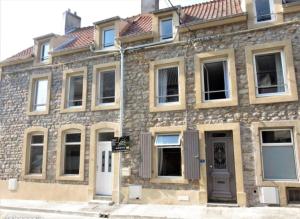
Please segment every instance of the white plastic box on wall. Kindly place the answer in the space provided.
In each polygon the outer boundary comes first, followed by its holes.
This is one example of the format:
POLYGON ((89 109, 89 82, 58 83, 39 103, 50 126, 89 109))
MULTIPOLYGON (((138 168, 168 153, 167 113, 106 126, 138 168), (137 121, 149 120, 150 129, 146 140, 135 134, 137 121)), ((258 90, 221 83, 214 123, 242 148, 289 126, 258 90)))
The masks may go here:
POLYGON ((133 200, 131 199, 140 200, 142 197, 142 186, 138 185, 130 185, 129 188, 129 199, 130 199, 133 200))
POLYGON ((261 187, 260 190, 260 202, 264 204, 270 204, 279 205, 279 193, 278 188, 274 187, 261 187))
POLYGON ((17 183, 18 185, 17 179, 13 178, 11 179, 9 179, 8 182, 8 190, 11 191, 16 191, 17 189, 17 183))

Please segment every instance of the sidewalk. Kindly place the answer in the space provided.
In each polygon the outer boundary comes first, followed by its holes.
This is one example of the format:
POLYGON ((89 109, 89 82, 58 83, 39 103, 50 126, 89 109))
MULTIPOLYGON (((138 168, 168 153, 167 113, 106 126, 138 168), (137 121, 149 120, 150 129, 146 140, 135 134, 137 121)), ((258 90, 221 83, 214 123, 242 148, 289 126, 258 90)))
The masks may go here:
POLYGON ((127 219, 139 219, 143 218, 148 219, 194 219, 198 218, 209 219, 270 219, 300 219, 300 208, 266 207, 240 208, 238 207, 210 207, 194 205, 195 206, 173 205, 154 205, 150 204, 146 205, 126 204, 111 206, 99 203, 73 202, 55 202, 23 200, 0 200, 0 219, 1 217, 1 210, 18 212, 21 216, 21 212, 34 213, 35 215, 40 214, 40 218, 46 218, 45 213, 61 215, 61 218, 72 215, 77 217, 81 216, 85 218, 98 218, 127 219))

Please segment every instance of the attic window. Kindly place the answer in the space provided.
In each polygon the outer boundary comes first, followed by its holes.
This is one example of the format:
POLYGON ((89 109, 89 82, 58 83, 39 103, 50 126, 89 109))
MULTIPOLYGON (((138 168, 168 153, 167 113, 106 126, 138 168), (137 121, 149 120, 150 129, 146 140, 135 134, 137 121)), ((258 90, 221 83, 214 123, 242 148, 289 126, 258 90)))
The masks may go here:
POLYGON ((255 0, 255 4, 256 16, 257 22, 261 22, 268 21, 272 20, 272 12, 271 8, 273 7, 273 0, 255 0))
POLYGON ((103 44, 103 48, 106 48, 114 46, 115 35, 115 31, 113 27, 109 27, 104 29, 103 30, 103 38, 102 36, 103 42, 102 42, 103 44))
POLYGON ((164 40, 173 38, 173 23, 172 18, 167 18, 165 19, 161 19, 160 24, 160 30, 161 40, 164 40))
POLYGON ((49 57, 49 44, 47 41, 45 44, 44 42, 41 46, 41 53, 40 58, 41 62, 47 61, 49 57))

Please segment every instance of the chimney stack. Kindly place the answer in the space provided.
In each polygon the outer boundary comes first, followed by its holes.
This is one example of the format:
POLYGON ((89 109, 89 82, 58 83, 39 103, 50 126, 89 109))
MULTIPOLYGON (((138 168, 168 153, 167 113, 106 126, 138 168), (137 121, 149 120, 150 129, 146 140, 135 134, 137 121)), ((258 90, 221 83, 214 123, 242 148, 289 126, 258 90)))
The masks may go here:
POLYGON ((66 34, 72 31, 77 28, 80 28, 81 26, 81 17, 78 16, 76 12, 72 13, 70 9, 69 9, 63 13, 63 26, 64 24, 63 28, 64 34, 66 34))
POLYGON ((141 13, 143 14, 151 12, 158 10, 159 10, 159 0, 141 0, 141 13))

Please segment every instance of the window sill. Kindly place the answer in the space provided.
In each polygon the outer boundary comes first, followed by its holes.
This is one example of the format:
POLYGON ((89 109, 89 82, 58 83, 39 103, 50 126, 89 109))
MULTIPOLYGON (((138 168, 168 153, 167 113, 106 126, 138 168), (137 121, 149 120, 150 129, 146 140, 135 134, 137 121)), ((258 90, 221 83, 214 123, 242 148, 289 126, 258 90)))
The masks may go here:
POLYGON ((250 96, 250 104, 261 104, 278 103, 289 102, 298 101, 298 96, 295 92, 295 94, 283 95, 263 96, 265 97, 250 96))
POLYGON ((189 183, 187 179, 185 179, 182 177, 156 177, 158 178, 154 178, 150 179, 151 184, 152 183, 156 183, 171 184, 187 184, 189 183))
POLYGON ((223 107, 238 106, 238 100, 236 99, 219 99, 221 100, 216 100, 204 102, 198 102, 197 100, 195 108, 198 109, 214 108, 223 107))
POLYGON ((290 13, 299 12, 300 10, 300 4, 299 2, 295 2, 293 3, 288 3, 283 5, 283 13, 290 13))
POLYGON ((62 108, 60 111, 60 113, 68 113, 81 112, 85 112, 86 111, 85 107, 81 107, 79 108, 62 108))
POLYGON ((46 179, 46 175, 44 174, 27 174, 22 176, 24 177, 22 178, 27 179, 38 179, 43 180, 41 179, 46 179))
POLYGON ((150 105, 150 112, 159 112, 176 111, 184 110, 186 109, 186 105, 184 104, 165 104, 163 105, 153 106, 152 108, 150 105))
POLYGON ((83 175, 73 175, 69 174, 71 175, 61 175, 56 177, 56 180, 65 181, 84 181, 84 179, 83 175))
POLYGON ((114 104, 99 105, 95 106, 95 105, 91 107, 91 110, 94 111, 109 110, 116 110, 120 108, 119 104, 117 103, 112 103, 114 104))
POLYGON ((27 112, 27 115, 30 116, 47 115, 49 114, 49 111, 47 110, 45 111, 31 111, 27 112))

